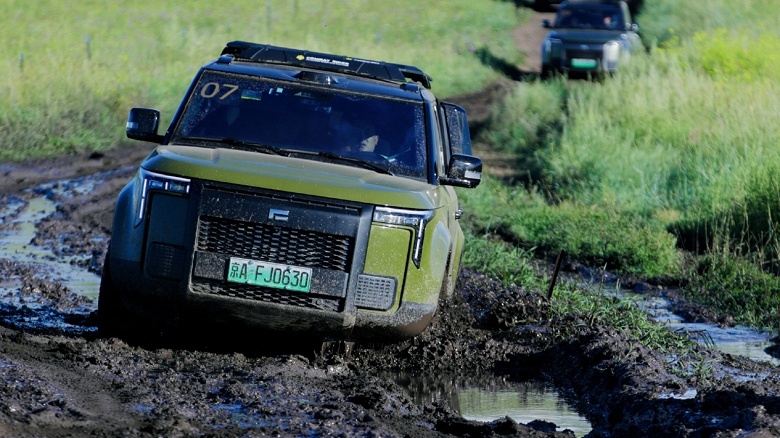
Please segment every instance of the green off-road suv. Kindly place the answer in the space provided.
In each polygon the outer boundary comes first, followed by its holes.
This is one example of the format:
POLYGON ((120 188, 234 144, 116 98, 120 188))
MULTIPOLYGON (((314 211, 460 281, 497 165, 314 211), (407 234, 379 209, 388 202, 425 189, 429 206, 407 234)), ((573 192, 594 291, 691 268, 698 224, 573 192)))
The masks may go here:
POLYGON ((458 221, 462 213, 454 187, 475 188, 481 180, 482 160, 472 156, 465 110, 437 99, 430 90, 430 77, 415 67, 238 41, 227 44, 219 58, 200 68, 165 134, 158 134, 160 112, 154 109, 132 108, 125 131, 130 138, 158 144, 117 198, 109 253, 105 261, 99 299, 99 331, 108 334, 126 333, 149 325, 279 332, 313 339, 396 340, 417 335, 428 326, 441 298, 453 292, 465 239, 458 221))

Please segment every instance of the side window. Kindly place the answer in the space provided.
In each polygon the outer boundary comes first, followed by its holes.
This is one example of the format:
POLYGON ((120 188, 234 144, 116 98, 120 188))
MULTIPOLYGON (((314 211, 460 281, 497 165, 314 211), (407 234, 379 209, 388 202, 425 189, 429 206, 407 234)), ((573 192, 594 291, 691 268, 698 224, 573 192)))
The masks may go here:
POLYGON ((467 117, 464 109, 456 105, 448 103, 443 103, 444 110, 446 118, 446 123, 449 140, 450 149, 452 154, 457 154, 472 155, 471 141, 467 117))
POLYGON ((434 123, 434 138, 437 157, 436 170, 438 175, 446 175, 446 168, 449 158, 449 154, 444 152, 447 148, 444 142, 442 128, 443 130, 441 115, 439 110, 439 106, 434 104, 433 107, 434 115, 433 119, 434 123))

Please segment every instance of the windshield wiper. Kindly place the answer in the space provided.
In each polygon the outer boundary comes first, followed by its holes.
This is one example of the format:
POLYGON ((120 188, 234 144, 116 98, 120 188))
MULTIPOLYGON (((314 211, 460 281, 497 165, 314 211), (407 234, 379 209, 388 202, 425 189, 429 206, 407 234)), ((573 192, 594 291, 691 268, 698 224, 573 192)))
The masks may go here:
POLYGON ((215 142, 227 144, 233 146, 237 146, 263 153, 285 156, 289 156, 290 151, 258 143, 250 142, 229 137, 225 138, 202 137, 198 136, 189 136, 181 139, 183 140, 192 141, 215 142))
POLYGON ((376 171, 383 174, 394 175, 394 173, 387 168, 371 162, 348 156, 346 156, 327 151, 323 151, 316 154, 319 156, 332 159, 340 160, 360 165, 365 168, 376 171))
POLYGON ((252 150, 269 154, 273 154, 283 156, 289 156, 289 151, 271 146, 263 144, 251 142, 246 141, 228 137, 217 141, 231 145, 244 147, 252 150))

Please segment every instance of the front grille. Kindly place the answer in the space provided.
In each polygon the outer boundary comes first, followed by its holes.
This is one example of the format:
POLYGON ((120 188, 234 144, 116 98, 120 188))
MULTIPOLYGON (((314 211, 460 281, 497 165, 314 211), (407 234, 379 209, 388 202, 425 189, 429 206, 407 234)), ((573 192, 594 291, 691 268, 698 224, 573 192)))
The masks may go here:
POLYGON ((287 228, 273 225, 240 221, 214 217, 201 217, 197 242, 198 250, 276 263, 307 267, 314 267, 345 272, 349 270, 350 256, 353 251, 353 239, 348 236, 326 234, 322 232, 287 228))
POLYGON ((598 60, 602 57, 601 51, 597 50, 588 50, 575 49, 571 50, 566 50, 566 57, 569 59, 581 58, 582 59, 594 59, 598 60))
POLYGON ((192 290, 196 292, 236 298, 246 299, 276 304, 286 305, 304 308, 338 312, 342 310, 343 299, 316 296, 274 289, 241 284, 222 283, 216 281, 204 280, 192 285, 192 290))
POLYGON ((198 204, 198 214, 190 291, 194 292, 302 308, 341 312, 345 311, 348 285, 357 257, 363 257, 365 249, 360 238, 362 229, 368 229, 372 211, 359 204, 342 203, 314 197, 288 196, 278 192, 247 192, 228 185, 201 186, 196 183, 194 191, 198 204), (308 293, 284 290, 255 285, 227 282, 227 271, 230 261, 234 257, 313 269, 311 288, 308 293))

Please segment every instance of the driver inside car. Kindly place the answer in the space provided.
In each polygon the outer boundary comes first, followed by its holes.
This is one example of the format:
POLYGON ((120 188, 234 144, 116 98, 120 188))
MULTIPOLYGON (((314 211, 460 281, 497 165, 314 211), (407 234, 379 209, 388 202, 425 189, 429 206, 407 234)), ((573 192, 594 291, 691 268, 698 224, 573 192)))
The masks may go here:
POLYGON ((339 145, 342 151, 357 152, 374 152, 376 147, 379 142, 379 136, 372 124, 367 121, 353 122, 345 121, 340 128, 341 136, 341 141, 339 145))

